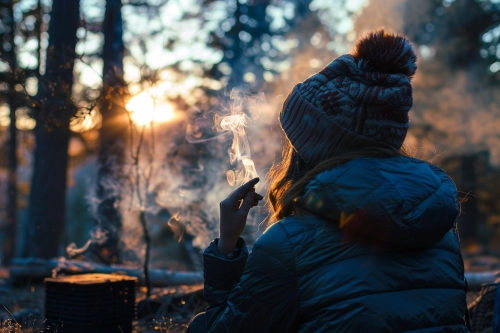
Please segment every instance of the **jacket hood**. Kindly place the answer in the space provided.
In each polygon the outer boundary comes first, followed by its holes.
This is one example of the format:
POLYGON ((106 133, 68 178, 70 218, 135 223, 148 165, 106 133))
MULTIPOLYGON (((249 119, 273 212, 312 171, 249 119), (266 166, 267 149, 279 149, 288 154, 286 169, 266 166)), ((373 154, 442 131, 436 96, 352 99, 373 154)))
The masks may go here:
POLYGON ((304 195, 296 201, 299 207, 323 218, 336 223, 348 239, 368 239, 380 243, 410 248, 426 247, 438 241, 452 228, 459 211, 454 183, 442 169, 423 161, 409 157, 399 156, 391 158, 359 158, 319 174, 307 185, 304 195))

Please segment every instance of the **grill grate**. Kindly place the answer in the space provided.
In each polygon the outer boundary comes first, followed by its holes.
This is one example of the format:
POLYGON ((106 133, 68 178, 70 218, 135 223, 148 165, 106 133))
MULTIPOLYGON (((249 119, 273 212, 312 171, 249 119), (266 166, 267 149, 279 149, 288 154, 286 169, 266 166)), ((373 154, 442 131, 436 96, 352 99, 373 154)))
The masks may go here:
POLYGON ((135 289, 137 278, 125 276, 102 274, 84 274, 45 279, 46 294, 45 309, 47 328, 48 332, 55 331, 63 333, 70 332, 74 333, 85 332, 104 332, 111 333, 115 332, 132 333, 132 323, 135 313, 135 289))

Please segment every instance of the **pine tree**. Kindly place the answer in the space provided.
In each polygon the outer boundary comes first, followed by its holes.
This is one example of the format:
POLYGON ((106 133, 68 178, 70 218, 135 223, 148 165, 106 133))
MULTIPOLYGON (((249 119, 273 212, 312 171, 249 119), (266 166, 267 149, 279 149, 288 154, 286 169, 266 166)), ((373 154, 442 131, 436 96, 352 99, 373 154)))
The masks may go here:
POLYGON ((29 211, 25 245, 22 251, 22 256, 31 256, 43 258, 50 258, 58 255, 65 229, 65 206, 66 178, 68 158, 67 154, 70 134, 69 125, 70 119, 75 115, 75 107, 71 99, 73 80, 73 66, 75 58, 76 32, 80 21, 78 0, 53 0, 51 18, 49 29, 49 42, 45 75, 40 78, 38 97, 38 108, 35 113, 36 125, 35 131, 36 147, 34 154, 34 168, 31 186, 29 211))

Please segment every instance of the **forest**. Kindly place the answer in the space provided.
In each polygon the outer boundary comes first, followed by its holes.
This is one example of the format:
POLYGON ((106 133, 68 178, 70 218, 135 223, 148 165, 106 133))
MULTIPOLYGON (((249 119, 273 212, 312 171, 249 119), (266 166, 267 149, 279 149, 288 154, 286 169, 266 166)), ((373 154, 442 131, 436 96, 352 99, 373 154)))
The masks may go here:
MULTIPOLYGON (((412 82, 414 101, 405 146, 411 155, 437 164, 451 176, 459 192, 461 208, 458 225, 467 271, 500 270, 500 0, 53 0, 0 0, 0 276, 1 332, 38 332, 46 311, 44 278, 81 273, 125 274, 137 278, 136 317, 130 332, 182 332, 191 316, 203 305, 200 295, 203 279, 202 252, 218 234, 219 203, 238 185, 258 175, 263 180, 273 164, 280 158, 284 138, 277 117, 285 96, 295 84, 308 78, 335 58, 350 51, 356 38, 367 30, 383 27, 408 36, 418 54, 418 70, 412 82)), ((243 237, 250 246, 262 232, 270 207, 261 205, 251 212, 243 237)), ((262 181, 256 190, 264 194, 269 183, 262 181)))

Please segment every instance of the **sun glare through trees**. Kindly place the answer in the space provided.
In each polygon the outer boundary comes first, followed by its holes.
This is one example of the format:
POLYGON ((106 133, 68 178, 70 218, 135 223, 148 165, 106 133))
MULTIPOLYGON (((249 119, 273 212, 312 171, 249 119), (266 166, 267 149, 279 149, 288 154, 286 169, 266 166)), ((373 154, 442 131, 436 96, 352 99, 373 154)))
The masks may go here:
POLYGON ((126 109, 131 113, 131 117, 133 121, 140 125, 147 125, 153 123, 162 123, 171 120, 174 116, 173 108, 170 104, 162 102, 158 102, 152 95, 147 92, 143 92, 129 99, 126 105, 126 109))

